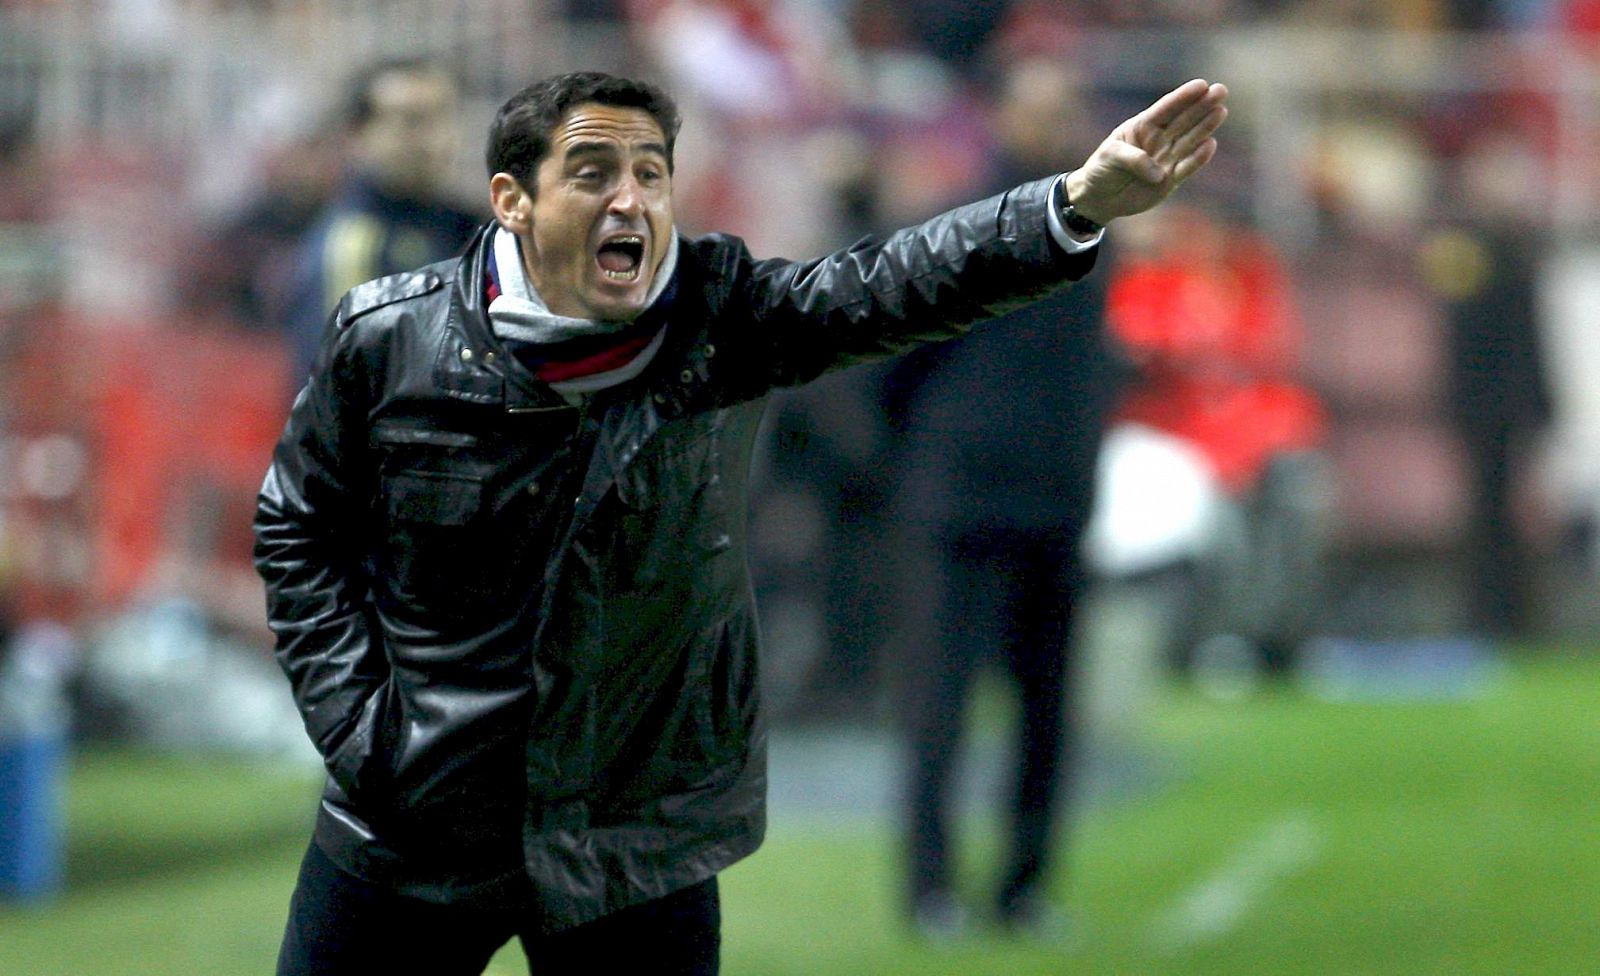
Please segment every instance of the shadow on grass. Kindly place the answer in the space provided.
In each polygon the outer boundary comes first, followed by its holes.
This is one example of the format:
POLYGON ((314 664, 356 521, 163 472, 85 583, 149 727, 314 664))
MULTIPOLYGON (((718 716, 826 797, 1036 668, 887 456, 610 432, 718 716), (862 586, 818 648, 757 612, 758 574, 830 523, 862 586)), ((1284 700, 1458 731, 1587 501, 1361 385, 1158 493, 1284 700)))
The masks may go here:
POLYGON ((312 822, 308 816, 269 824, 251 823, 229 833, 210 832, 195 836, 157 838, 100 836, 78 841, 69 838, 64 861, 64 884, 69 891, 78 891, 102 885, 184 873, 249 860, 297 841, 309 842, 312 822))
POLYGON ((80 749, 73 754, 66 777, 64 880, 68 891, 186 872, 247 860, 310 836, 320 782, 302 768, 244 758, 197 753, 178 753, 112 746, 80 749))

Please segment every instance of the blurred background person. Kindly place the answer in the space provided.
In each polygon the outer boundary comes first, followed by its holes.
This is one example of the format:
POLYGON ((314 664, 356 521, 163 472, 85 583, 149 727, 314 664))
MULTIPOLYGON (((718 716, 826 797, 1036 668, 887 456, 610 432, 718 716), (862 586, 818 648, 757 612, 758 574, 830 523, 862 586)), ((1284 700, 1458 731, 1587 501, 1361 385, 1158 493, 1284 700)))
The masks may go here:
MULTIPOLYGON (((1085 585, 1078 543, 1089 518, 1100 429, 1112 399, 1114 370, 1102 336, 1105 269, 1079 283, 995 321, 980 324, 966 337, 913 353, 889 380, 892 396, 902 404, 904 479, 898 504, 907 536, 903 570, 906 626, 914 631, 902 641, 900 710, 909 777, 904 820, 909 919, 923 936, 946 939, 963 933, 969 916, 954 878, 955 775, 973 684, 981 668, 997 666, 1016 693, 1019 708, 1005 852, 983 916, 1007 927, 1039 936, 1062 934, 1065 919, 1048 898, 1058 809, 1076 726, 1068 646, 1075 605, 1085 585), (931 615, 932 627, 918 629, 917 618, 931 615)), ((1084 101, 1081 80, 1056 58, 1036 57, 1006 65, 996 80, 993 106, 994 188, 1072 165, 1099 128, 1084 101)))
POLYGON ((1190 457, 1195 495, 1191 519, 1171 523, 1187 537, 1168 551, 1184 580, 1177 615, 1168 622, 1168 654, 1182 667, 1218 664, 1240 676, 1256 672, 1283 676, 1323 618, 1326 525, 1331 497, 1321 446, 1327 422, 1320 400, 1297 376, 1301 322, 1283 260, 1266 238, 1221 215, 1221 208, 1190 205, 1168 218, 1144 222, 1120 236, 1125 258, 1111 277, 1107 311, 1112 333, 1134 363, 1135 375, 1118 404, 1107 454, 1105 504, 1093 541, 1098 567, 1111 578, 1160 569, 1133 557, 1124 536, 1162 522, 1156 511, 1177 501, 1162 495, 1184 481, 1136 473, 1152 452, 1190 457))
POLYGON ((1536 206, 1529 189, 1542 185, 1539 164, 1527 140, 1508 130, 1480 135, 1455 162, 1445 198, 1459 203, 1419 248, 1425 279, 1440 296, 1445 319, 1449 413, 1465 455, 1469 518, 1463 545, 1468 626, 1481 637, 1527 637, 1534 622, 1535 566, 1519 497, 1527 482, 1527 462, 1536 438, 1552 419, 1552 406, 1538 315, 1538 273, 1546 251, 1542 231, 1520 216, 1536 206))
POLYGON ((448 189, 459 140, 458 121, 461 108, 457 85, 445 68, 424 59, 398 58, 378 61, 354 76, 344 109, 351 153, 347 173, 332 201, 313 224, 296 258, 283 310, 285 330, 296 353, 292 381, 297 388, 308 373, 328 316, 344 292, 362 282, 455 256, 486 215, 453 200, 448 189))
POLYGON ((285 326, 287 291, 293 284, 304 242, 340 188, 343 148, 337 138, 308 124, 308 130, 260 152, 262 171, 255 194, 197 231, 200 243, 188 254, 179 301, 193 314, 247 332, 270 333, 285 326))
MULTIPOLYGON (((901 641, 892 610, 898 574, 891 499, 899 481, 901 412, 886 400, 885 382, 895 362, 855 367, 775 397, 768 412, 752 510, 752 575, 773 651, 766 659, 767 691, 777 714, 797 723, 847 723, 859 729, 884 717, 889 660, 901 641)), ((906 6, 889 0, 862 0, 851 7, 842 29, 848 36, 848 50, 831 49, 832 96, 826 111, 814 113, 796 152, 793 133, 781 184, 803 201, 821 191, 824 202, 809 208, 827 232, 803 247, 838 246, 918 220, 988 189, 987 157, 993 134, 985 128, 983 107, 971 86, 914 40, 906 6)), ((745 155, 731 152, 724 158, 745 165, 745 155)), ((770 197, 770 181, 758 189, 770 197)))

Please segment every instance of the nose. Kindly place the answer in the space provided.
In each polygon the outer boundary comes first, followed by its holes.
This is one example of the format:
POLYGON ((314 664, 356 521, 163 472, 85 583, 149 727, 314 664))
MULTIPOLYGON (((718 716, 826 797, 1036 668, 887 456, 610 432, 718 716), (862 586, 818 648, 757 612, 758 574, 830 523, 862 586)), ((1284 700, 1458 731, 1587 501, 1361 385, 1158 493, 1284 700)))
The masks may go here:
POLYGON ((608 205, 609 213, 631 217, 640 215, 643 210, 643 192, 637 178, 631 175, 621 177, 608 205))

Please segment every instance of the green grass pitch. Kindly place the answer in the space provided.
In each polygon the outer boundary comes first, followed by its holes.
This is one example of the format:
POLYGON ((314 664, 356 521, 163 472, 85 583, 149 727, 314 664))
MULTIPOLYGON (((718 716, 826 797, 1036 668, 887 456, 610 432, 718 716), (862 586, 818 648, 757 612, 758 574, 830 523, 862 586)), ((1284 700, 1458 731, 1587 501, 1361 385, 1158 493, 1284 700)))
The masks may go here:
MULTIPOLYGON (((841 824, 810 816, 776 815, 766 848, 724 875, 724 973, 733 976, 832 974, 886 976, 1062 976, 1066 974, 1340 976, 1582 976, 1600 972, 1600 662, 1590 653, 1524 654, 1483 694, 1455 701, 1333 704, 1286 689, 1226 704, 1177 689, 1161 695, 1143 727, 1138 749, 1160 759, 1159 785, 1089 803, 1067 835, 1059 895, 1076 923, 1070 939, 1045 945, 984 932, 958 944, 929 946, 909 937, 898 914, 898 852, 892 825, 861 818, 841 824)), ((269 972, 316 787, 306 776, 260 765, 115 752, 76 756, 68 799, 70 834, 67 891, 47 904, 0 906, 0 973, 9 976, 256 976, 269 972)), ((975 898, 994 852, 993 823, 970 823, 963 854, 975 898)), ((491 963, 490 974, 522 973, 520 955, 509 947, 491 963)))

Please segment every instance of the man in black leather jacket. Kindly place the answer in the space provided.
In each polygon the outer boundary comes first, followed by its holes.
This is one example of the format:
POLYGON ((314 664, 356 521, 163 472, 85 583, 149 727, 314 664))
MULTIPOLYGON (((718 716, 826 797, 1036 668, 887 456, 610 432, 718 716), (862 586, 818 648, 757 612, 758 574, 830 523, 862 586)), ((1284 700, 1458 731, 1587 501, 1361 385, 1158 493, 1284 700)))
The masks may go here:
POLYGON ((746 472, 764 396, 822 373, 952 335, 1089 272, 1103 223, 1154 206, 1213 156, 1227 90, 1192 80, 1115 130, 1082 167, 946 213, 920 226, 810 262, 757 261, 731 236, 679 237, 672 223, 671 172, 678 113, 666 94, 641 83, 583 72, 532 84, 502 106, 488 140, 494 217, 461 258, 356 286, 335 309, 309 383, 298 397, 258 499, 256 554, 280 661, 329 774, 279 959, 279 973, 478 972, 503 942, 518 936, 536 971, 716 972, 720 925, 715 874, 759 846, 764 827, 765 752, 756 694, 756 629, 744 556, 746 472))

